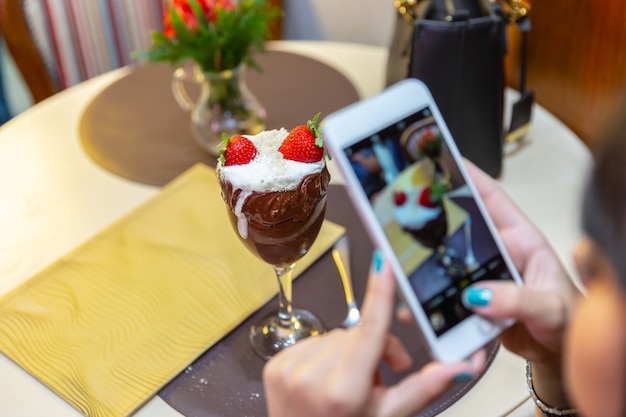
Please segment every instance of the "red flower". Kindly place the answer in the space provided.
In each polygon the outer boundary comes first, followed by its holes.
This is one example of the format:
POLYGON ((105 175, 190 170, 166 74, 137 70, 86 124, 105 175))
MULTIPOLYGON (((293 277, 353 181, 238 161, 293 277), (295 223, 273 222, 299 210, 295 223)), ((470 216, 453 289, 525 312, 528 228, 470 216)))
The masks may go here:
POLYGON ((259 68, 254 59, 255 52, 264 52, 264 42, 269 33, 268 28, 273 19, 281 15, 281 10, 270 3, 271 0, 166 0, 166 11, 163 16, 163 31, 151 31, 152 45, 145 51, 139 51, 136 56, 152 62, 167 61, 177 65, 187 60, 194 61, 204 72, 216 72, 235 68, 244 63, 251 67, 259 68))
POLYGON ((216 10, 221 9, 228 10, 232 10, 237 6, 230 0, 204 0, 200 3, 205 3, 207 7, 202 6, 205 13, 205 16, 209 22, 215 22, 217 15, 216 10))
MULTIPOLYGON (((182 19, 186 27, 189 31, 193 31, 197 29, 199 25, 199 21, 190 3, 191 0, 172 0, 168 5, 163 21, 164 23, 164 33, 168 38, 175 39, 176 33, 172 24, 172 10, 182 19)), ((210 22, 215 22, 217 15, 217 9, 231 10, 235 8, 235 4, 230 0, 196 0, 200 6, 206 19, 210 22)))

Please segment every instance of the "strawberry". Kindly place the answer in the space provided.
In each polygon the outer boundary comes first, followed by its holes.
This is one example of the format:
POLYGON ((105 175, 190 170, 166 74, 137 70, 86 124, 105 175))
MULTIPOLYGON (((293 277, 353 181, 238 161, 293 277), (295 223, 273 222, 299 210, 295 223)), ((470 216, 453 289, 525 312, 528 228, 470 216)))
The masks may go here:
POLYGON ((285 159, 309 163, 320 161, 324 155, 324 150, 323 141, 316 126, 320 113, 317 113, 313 119, 308 121, 306 125, 301 125, 292 129, 284 140, 279 149, 285 159))
POLYGON ((442 199, 448 188, 448 179, 442 180, 433 180, 428 186, 424 188, 420 194, 419 199, 419 204, 425 207, 436 207, 442 204, 442 199))
POLYGON ((407 194, 403 191, 396 191, 394 195, 394 204, 399 207, 405 204, 407 200, 407 194))
POLYGON ((243 165, 247 164, 255 158, 257 154, 257 150, 254 144, 247 138, 243 136, 235 136, 229 139, 224 133, 222 136, 224 143, 224 148, 219 152, 218 156, 223 166, 238 165, 243 165))
POLYGON ((424 187, 419 197, 419 205, 426 207, 430 207, 431 208, 436 207, 436 205, 434 201, 432 201, 431 191, 429 187, 424 187))

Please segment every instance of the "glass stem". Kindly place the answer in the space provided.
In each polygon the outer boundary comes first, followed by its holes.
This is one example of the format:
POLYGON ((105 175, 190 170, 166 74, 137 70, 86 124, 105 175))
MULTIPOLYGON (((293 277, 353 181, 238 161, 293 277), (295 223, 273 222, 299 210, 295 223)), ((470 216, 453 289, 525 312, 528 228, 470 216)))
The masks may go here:
POLYGON ((292 299, 292 277, 295 264, 293 264, 283 267, 275 267, 276 275, 278 280, 279 288, 278 298, 279 302, 279 308, 278 315, 282 323, 286 327, 291 327, 293 324, 292 299))

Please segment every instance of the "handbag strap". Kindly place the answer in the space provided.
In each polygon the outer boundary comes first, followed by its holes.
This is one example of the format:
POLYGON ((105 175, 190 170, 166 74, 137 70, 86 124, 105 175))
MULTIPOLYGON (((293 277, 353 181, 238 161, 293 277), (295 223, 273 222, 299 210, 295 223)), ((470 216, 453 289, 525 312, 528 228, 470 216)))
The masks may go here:
MULTIPOLYGON (((505 7, 504 12, 508 15, 509 23, 515 23, 521 32, 520 51, 520 71, 518 88, 520 93, 520 98, 513 106, 511 114, 511 119, 508 132, 504 135, 504 143, 509 144, 516 143, 526 135, 530 128, 532 108, 534 101, 534 90, 526 90, 527 64, 527 35, 531 28, 531 23, 528 14, 530 10, 530 0, 501 0, 505 7)), ((499 0, 488 0, 492 3, 499 0)))

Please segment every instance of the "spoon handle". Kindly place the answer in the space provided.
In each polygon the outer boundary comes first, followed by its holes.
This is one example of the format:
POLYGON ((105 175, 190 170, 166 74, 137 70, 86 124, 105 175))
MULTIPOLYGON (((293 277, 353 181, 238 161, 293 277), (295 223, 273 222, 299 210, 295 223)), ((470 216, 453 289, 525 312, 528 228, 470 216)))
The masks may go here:
POLYGON ((360 312, 354 298, 351 279, 350 268, 350 247, 347 235, 343 235, 335 244, 332 251, 332 255, 340 275, 342 281, 348 313, 341 326, 345 328, 349 328, 358 325, 360 322, 360 312))
POLYGON ((348 305, 354 302, 350 271, 349 250, 349 243, 347 235, 343 235, 335 244, 332 250, 332 255, 340 275, 345 295, 346 302, 348 305))

